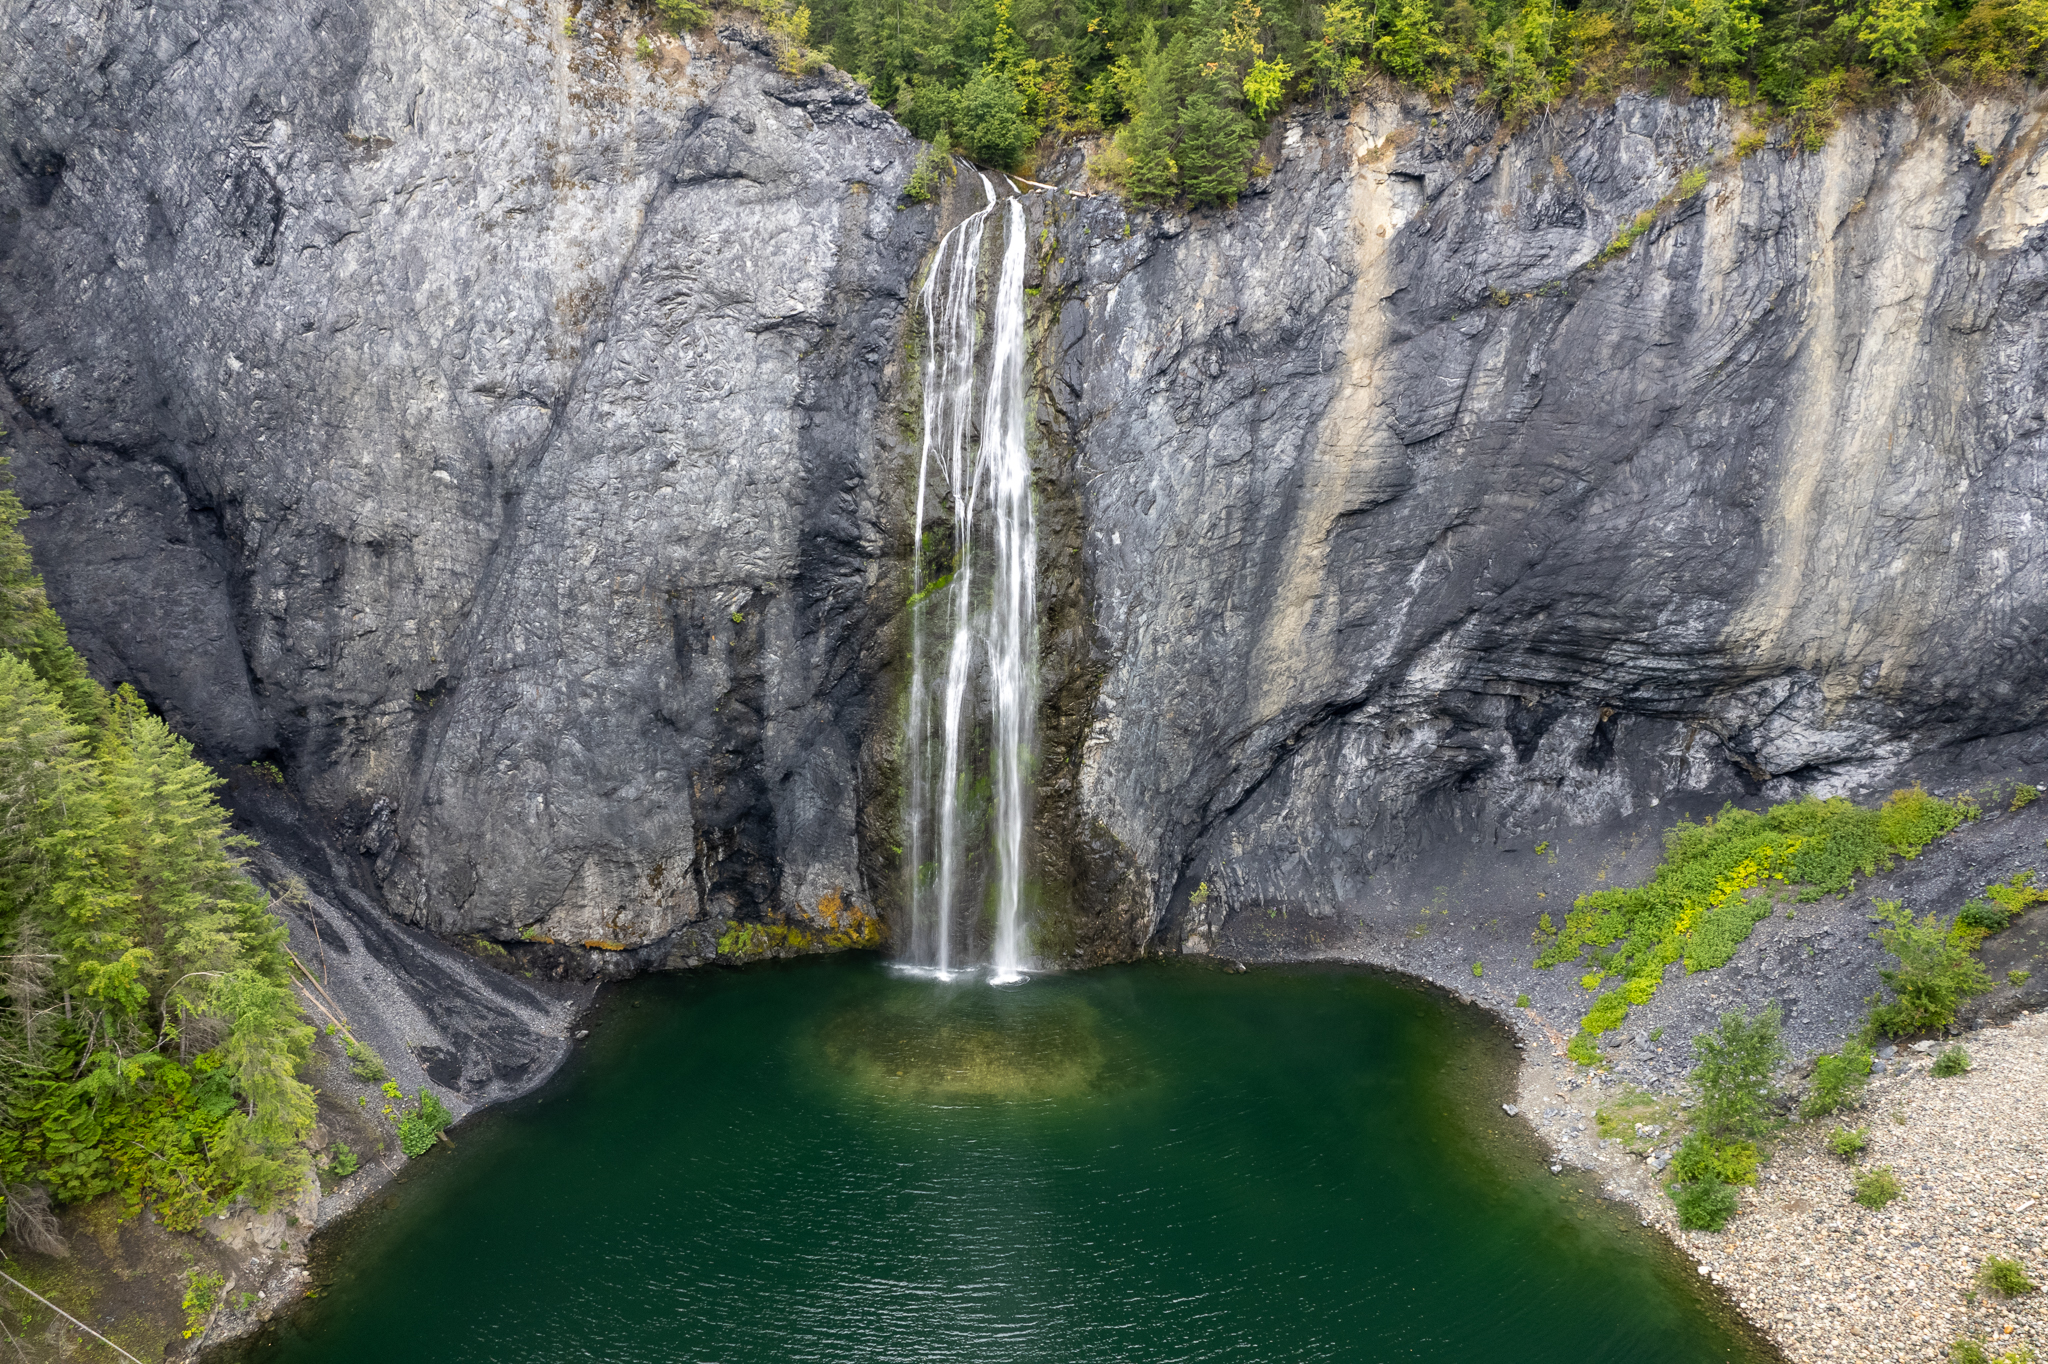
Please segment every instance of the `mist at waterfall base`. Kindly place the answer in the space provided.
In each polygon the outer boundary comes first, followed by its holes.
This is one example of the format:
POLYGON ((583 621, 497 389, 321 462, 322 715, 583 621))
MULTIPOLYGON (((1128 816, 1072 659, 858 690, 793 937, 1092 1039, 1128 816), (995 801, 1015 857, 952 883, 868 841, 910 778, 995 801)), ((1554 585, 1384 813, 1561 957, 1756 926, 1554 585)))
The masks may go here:
POLYGON ((1299 968, 1235 975, 1196 964, 1160 962, 1033 979, 1014 989, 910 975, 857 955, 632 981, 607 995, 587 1044, 541 1093, 468 1123, 317 1249, 320 1294, 238 1357, 295 1364, 366 1361, 941 1361, 1511 1361, 1515 1364, 1774 1360, 1719 1307, 1688 1264, 1618 1208, 1547 1172, 1530 1133, 1498 1108, 1515 1072, 1512 1045, 1476 1011, 1370 974, 1299 968))

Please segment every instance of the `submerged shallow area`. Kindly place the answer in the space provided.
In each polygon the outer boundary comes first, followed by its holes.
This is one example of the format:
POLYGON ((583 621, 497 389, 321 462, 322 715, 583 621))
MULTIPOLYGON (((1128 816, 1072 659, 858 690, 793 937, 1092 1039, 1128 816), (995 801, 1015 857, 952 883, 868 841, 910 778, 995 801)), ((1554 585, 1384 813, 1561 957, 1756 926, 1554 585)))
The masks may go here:
POLYGON ((1235 975, 1196 964, 1156 963, 1040 978, 1008 988, 900 975, 873 958, 845 957, 633 981, 609 995, 589 1044, 540 1094, 469 1124, 321 1247, 322 1294, 237 1354, 295 1364, 404 1356, 445 1361, 951 1361, 1444 1360, 1725 1362, 1775 1359, 1699 1282, 1686 1262, 1617 1208, 1548 1173, 1528 1132, 1499 1111, 1515 1066, 1512 1047, 1478 1012, 1377 975, 1306 968, 1235 975))

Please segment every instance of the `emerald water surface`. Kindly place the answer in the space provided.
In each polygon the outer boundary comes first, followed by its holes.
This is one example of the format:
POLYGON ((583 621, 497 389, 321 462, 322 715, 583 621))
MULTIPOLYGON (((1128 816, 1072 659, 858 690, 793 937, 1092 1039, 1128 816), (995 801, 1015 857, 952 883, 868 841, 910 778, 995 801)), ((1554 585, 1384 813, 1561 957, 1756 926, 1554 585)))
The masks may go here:
POLYGON ((1225 971, 1161 963, 1034 979, 1011 989, 898 975, 871 958, 840 958, 636 981, 610 993, 587 1046, 541 1094, 467 1125, 322 1249, 323 1294, 248 1350, 254 1361, 616 1361, 1500 1361, 1504 1364, 1755 1361, 1771 1358, 1711 1299, 1686 1264, 1617 1210, 1547 1173, 1526 1131, 1502 1114, 1514 1053, 1481 1016, 1386 979, 1344 971, 1225 971))

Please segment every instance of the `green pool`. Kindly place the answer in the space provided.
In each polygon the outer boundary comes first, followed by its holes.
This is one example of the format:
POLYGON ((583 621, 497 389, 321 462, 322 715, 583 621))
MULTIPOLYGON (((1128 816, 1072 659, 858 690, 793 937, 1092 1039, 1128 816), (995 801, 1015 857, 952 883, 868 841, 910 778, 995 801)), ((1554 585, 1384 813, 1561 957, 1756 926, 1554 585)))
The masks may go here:
POLYGON ((612 1361, 1497 1361, 1501 1364, 1774 1360, 1660 1240, 1543 1165, 1532 1137, 1503 1114, 1515 1052, 1483 1015, 1378 976, 1310 968, 1233 974, 1197 965, 1152 964, 1033 979, 1010 989, 909 977, 870 957, 839 958, 637 981, 608 994, 586 1048, 538 1095, 467 1124, 371 1208, 322 1241, 319 1297, 243 1351, 251 1361, 612 1361))

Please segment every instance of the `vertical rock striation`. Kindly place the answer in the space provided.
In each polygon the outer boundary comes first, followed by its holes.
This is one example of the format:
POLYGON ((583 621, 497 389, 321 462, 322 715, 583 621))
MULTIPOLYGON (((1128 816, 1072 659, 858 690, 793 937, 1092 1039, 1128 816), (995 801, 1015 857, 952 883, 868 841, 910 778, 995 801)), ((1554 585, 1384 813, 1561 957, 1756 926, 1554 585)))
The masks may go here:
POLYGON ((1462 858, 1568 825, 1644 816, 1662 800, 1870 788, 1918 773, 2005 774, 2048 757, 2048 566, 2039 549, 2048 479, 2048 219, 2043 108, 2002 103, 1879 111, 1848 122, 1823 153, 1733 156, 1727 110, 1630 96, 1510 136, 1471 109, 1365 104, 1346 121, 1289 125, 1280 170, 1234 213, 1161 221, 1129 237, 1104 204, 1054 208, 1060 344, 1048 395, 1087 485, 1087 559, 1109 665, 1087 746, 1086 802, 1151 877, 1154 920, 1199 949, 1230 912, 1284 906, 1386 919, 1462 858), (1647 212, 1629 249, 1606 250, 1647 212))

